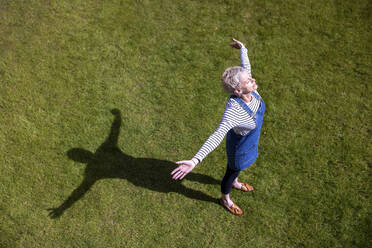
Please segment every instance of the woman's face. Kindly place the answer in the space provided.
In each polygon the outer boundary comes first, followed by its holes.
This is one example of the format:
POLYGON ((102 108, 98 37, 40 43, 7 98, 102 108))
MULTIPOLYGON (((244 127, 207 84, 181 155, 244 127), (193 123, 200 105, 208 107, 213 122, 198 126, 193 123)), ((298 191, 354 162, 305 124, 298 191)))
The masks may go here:
POLYGON ((251 78, 248 72, 245 71, 241 74, 240 79, 240 88, 241 94, 248 94, 252 92, 253 91, 257 90, 258 87, 256 83, 255 79, 251 78))

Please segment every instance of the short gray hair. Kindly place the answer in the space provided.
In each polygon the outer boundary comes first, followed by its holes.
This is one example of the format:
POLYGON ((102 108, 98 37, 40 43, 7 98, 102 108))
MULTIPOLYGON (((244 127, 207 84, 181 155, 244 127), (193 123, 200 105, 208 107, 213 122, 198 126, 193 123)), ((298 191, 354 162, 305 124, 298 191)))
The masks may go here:
POLYGON ((226 69, 222 76, 221 80, 222 82, 222 86, 228 93, 233 94, 235 90, 240 88, 240 77, 243 72, 247 70, 240 66, 233 66, 235 67, 230 67, 226 69))

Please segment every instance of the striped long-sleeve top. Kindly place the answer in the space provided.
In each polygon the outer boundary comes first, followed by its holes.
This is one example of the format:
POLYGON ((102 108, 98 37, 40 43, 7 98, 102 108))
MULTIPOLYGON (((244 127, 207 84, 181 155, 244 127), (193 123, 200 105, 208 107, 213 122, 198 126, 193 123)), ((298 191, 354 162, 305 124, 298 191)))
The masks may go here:
MULTIPOLYGON (((252 117, 242 108, 238 102, 231 98, 230 97, 226 104, 224 113, 221 121, 218 127, 214 133, 209 137, 199 150, 194 157, 201 161, 221 143, 227 133, 231 129, 233 129, 235 133, 239 134, 243 136, 248 135, 256 126, 256 124, 252 117)), ((249 59, 247 54, 247 50, 244 46, 240 49, 241 57, 241 66, 246 69, 251 76, 251 68, 249 59)), ((255 112, 259 109, 260 101, 253 96, 251 102, 246 103, 250 109, 255 112)), ((255 91, 257 94, 259 92, 255 91)))

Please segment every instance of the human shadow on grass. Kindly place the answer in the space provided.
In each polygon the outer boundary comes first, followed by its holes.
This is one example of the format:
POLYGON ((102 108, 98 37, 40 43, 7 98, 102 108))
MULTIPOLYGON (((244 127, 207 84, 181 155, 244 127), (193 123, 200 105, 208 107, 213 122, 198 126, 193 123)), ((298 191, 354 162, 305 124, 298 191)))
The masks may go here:
MULTIPOLYGON (((125 179, 136 186, 163 193, 176 192, 190 198, 210 202, 217 202, 217 199, 207 195, 202 192, 185 187, 182 182, 172 180, 170 173, 176 166, 174 162, 149 158, 136 158, 122 152, 117 146, 121 123, 121 113, 117 108, 110 111, 115 116, 108 138, 99 147, 94 153, 81 148, 72 148, 67 152, 67 156, 71 159, 75 161, 87 164, 83 181, 59 207, 48 209, 50 211, 49 216, 52 218, 58 218, 77 201, 82 198, 87 191, 99 180, 113 178, 125 179)), ((187 180, 195 181, 206 184, 219 184, 219 181, 209 176, 195 173, 188 173, 187 180)), ((124 194, 126 188, 122 188, 124 194)))

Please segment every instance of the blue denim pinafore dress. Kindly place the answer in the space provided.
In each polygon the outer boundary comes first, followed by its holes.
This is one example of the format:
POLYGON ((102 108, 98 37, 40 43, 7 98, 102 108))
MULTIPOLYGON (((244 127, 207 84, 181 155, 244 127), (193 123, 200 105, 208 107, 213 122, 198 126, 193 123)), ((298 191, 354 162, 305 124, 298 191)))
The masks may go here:
POLYGON ((258 148, 259 138, 264 116, 265 108, 264 102, 259 95, 252 91, 253 96, 260 101, 260 105, 258 109, 255 114, 239 97, 234 96, 230 96, 239 103, 243 108, 253 119, 256 123, 256 128, 251 131, 248 135, 244 136, 235 133, 233 129, 229 130, 227 134, 226 143, 226 149, 228 160, 228 167, 233 170, 240 171, 245 169, 251 165, 258 157, 258 148))

